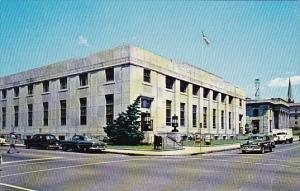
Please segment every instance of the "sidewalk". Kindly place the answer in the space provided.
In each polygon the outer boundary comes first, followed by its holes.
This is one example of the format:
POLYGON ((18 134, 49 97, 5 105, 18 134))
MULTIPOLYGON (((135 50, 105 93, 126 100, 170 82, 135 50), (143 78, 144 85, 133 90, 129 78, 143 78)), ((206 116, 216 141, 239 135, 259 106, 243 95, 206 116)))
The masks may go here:
MULTIPOLYGON (((144 151, 120 149, 107 149, 102 152, 127 155, 146 156, 184 156, 202 154, 225 151, 238 149, 240 148, 240 144, 229 144, 227 145, 222 145, 206 147, 201 147, 201 151, 199 147, 185 147, 181 150, 166 151, 158 150, 148 151, 144 151)), ((294 136, 294 141, 299 141, 299 137, 294 136)))
POLYGON ((225 145, 206 147, 183 147, 183 149, 182 150, 164 151, 160 150, 146 151, 128 150, 108 149, 104 150, 103 152, 119 154, 132 155, 138 155, 157 156, 182 156, 193 155, 209 153, 215 152, 219 152, 229 150, 239 149, 240 148, 240 144, 234 144, 230 145, 225 145))

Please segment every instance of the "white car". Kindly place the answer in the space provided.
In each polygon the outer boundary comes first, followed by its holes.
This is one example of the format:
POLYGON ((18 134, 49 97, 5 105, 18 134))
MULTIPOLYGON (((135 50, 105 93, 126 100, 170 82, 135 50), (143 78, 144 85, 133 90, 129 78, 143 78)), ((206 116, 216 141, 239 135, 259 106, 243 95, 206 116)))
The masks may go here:
POLYGON ((278 130, 273 130, 274 135, 274 139, 275 143, 293 143, 293 138, 292 129, 276 129, 278 130))
POLYGON ((6 142, 4 138, 0 138, 0 145, 4 145, 6 142))

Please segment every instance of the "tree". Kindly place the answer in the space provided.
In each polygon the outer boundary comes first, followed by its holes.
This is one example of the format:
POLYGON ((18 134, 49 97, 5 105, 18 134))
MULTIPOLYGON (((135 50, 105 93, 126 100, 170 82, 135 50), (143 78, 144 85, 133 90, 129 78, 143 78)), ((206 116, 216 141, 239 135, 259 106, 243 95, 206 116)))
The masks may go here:
POLYGON ((144 135, 142 131, 138 130, 140 129, 140 121, 138 121, 141 112, 140 111, 140 95, 134 102, 134 103, 128 106, 126 112, 122 112, 113 122, 104 127, 104 130, 109 138, 109 139, 113 144, 117 144, 136 145, 140 143, 140 141, 144 139, 144 135))

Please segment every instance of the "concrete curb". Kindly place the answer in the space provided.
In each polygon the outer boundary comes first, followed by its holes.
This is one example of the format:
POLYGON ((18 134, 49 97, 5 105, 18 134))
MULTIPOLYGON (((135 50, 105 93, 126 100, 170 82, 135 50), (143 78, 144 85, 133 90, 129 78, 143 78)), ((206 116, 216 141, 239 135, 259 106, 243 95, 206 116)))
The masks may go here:
POLYGON ((232 150, 236 150, 240 148, 240 146, 237 146, 233 148, 226 148, 218 150, 219 149, 214 150, 204 151, 190 152, 186 152, 185 154, 184 150, 180 150, 183 151, 183 152, 173 153, 176 152, 177 151, 145 151, 144 153, 140 151, 136 152, 135 153, 132 149, 131 152, 126 152, 126 150, 115 150, 113 149, 105 150, 102 152, 107 153, 120 154, 132 156, 191 156, 200 154, 204 154, 211 153, 227 151, 232 150), (170 152, 174 152, 172 153, 170 152))

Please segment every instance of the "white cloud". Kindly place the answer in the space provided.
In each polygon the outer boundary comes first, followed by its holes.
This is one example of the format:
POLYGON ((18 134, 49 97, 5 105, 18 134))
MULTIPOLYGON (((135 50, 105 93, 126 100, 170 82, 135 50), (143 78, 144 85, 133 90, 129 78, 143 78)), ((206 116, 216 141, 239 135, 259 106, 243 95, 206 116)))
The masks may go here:
POLYGON ((89 46, 88 39, 82 35, 80 35, 78 39, 79 46, 80 45, 85 46, 89 46))
MULTIPOLYGON (((287 87, 288 85, 289 78, 276 78, 267 82, 269 88, 270 87, 287 87)), ((290 77, 292 87, 294 85, 300 84, 300 76, 292 76, 293 77, 290 77)))

